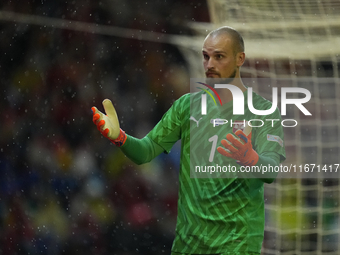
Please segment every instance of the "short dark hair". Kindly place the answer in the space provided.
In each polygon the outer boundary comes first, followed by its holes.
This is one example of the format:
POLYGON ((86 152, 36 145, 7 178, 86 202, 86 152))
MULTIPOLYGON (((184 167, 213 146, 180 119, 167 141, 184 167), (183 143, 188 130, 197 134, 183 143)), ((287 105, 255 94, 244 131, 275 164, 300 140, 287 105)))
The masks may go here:
POLYGON ((234 46, 234 53, 235 55, 240 52, 244 52, 245 50, 244 41, 242 37, 239 32, 234 29, 234 28, 226 26, 224 26, 210 32, 207 37, 211 36, 215 36, 219 35, 224 34, 231 36, 234 46))

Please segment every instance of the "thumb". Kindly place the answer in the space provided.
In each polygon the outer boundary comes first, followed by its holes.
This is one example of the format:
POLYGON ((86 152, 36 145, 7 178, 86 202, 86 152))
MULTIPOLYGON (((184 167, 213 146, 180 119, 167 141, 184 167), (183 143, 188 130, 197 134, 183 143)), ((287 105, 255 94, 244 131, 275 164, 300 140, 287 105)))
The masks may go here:
POLYGON ((102 103, 105 110, 106 115, 112 120, 117 119, 118 119, 117 114, 113 105, 111 101, 112 100, 106 99, 102 103))
POLYGON ((244 129, 244 132, 247 137, 249 137, 249 134, 251 138, 252 128, 252 126, 250 126, 247 124, 244 129))
POLYGON ((115 139, 119 136, 120 132, 120 127, 118 119, 117 114, 114 107, 112 103, 109 99, 105 99, 103 102, 103 106, 105 110, 105 112, 107 116, 102 117, 105 119, 106 123, 107 124, 103 127, 105 128, 109 128, 109 132, 108 136, 112 139, 115 139))

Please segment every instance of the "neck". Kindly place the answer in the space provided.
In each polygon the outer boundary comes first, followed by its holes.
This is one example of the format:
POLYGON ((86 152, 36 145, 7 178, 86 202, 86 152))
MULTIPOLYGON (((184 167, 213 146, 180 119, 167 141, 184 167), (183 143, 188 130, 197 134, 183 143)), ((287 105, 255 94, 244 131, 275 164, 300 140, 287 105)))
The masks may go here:
MULTIPOLYGON (((216 89, 221 99, 222 103, 223 104, 227 103, 233 100, 233 96, 232 92, 228 89, 224 89, 222 88, 220 89, 216 89)), ((247 88, 246 88, 241 79, 242 78, 236 78, 235 76, 234 80, 229 83, 230 84, 235 86, 241 90, 243 94, 245 92, 247 88)))

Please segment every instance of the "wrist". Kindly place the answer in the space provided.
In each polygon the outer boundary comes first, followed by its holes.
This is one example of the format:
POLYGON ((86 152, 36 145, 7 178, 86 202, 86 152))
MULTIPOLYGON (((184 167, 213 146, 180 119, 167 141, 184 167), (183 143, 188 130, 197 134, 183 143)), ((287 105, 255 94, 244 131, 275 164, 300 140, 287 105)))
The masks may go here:
POLYGON ((110 141, 116 145, 118 147, 119 147, 123 146, 126 141, 127 136, 126 135, 125 130, 124 132, 121 128, 120 131, 119 136, 115 139, 110 139, 110 141))

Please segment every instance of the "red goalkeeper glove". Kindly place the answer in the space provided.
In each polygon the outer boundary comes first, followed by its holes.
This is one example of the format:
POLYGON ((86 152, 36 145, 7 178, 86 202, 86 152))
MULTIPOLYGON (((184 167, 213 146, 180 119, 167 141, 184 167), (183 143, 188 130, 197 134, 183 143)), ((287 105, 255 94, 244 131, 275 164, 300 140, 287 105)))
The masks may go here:
POLYGON ((226 150, 220 146, 217 149, 218 152, 223 155, 237 160, 237 163, 246 166, 251 166, 255 165, 258 161, 259 157, 256 151, 252 148, 251 139, 251 132, 248 136, 241 130, 237 130, 234 135, 230 133, 225 137, 228 138, 221 141, 222 145, 228 150, 226 150))
POLYGON ((120 127, 117 115, 114 107, 109 99, 105 99, 103 102, 103 105, 106 115, 99 111, 96 107, 92 107, 93 117, 93 121, 97 128, 101 133, 103 136, 107 138, 118 147, 122 146, 125 143, 126 139, 126 135, 125 133, 120 127))

